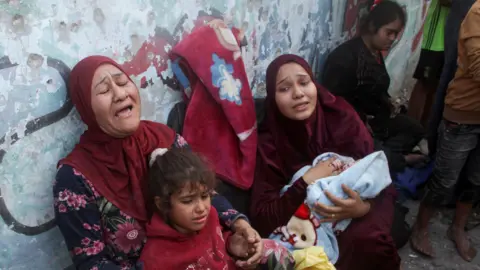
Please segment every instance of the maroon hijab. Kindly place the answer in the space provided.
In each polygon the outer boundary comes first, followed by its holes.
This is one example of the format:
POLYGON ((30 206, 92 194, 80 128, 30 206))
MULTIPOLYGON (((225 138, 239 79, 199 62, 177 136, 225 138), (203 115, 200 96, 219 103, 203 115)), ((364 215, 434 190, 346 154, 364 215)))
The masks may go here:
POLYGON ((103 132, 98 125, 91 106, 91 87, 94 74, 97 68, 104 64, 110 64, 125 72, 116 62, 109 58, 102 56, 90 56, 80 61, 73 69, 69 78, 69 90, 72 101, 79 113, 83 122, 89 127, 82 135, 80 141, 66 158, 60 161, 58 165, 70 165, 84 175, 93 185, 98 192, 122 211, 142 222, 147 221, 147 217, 144 199, 145 183, 144 178, 147 174, 148 156, 155 148, 167 148, 171 146, 175 137, 174 131, 164 125, 143 120, 134 134, 124 138, 115 138, 103 132))
POLYGON ((367 129, 354 110, 344 99, 334 96, 317 83, 318 99, 316 109, 310 118, 303 121, 290 120, 281 114, 275 101, 276 79, 279 70, 282 65, 293 62, 298 64, 304 68, 314 81, 314 77, 310 67, 304 59, 296 55, 286 54, 277 58, 268 66, 266 80, 267 87, 266 108, 266 117, 259 129, 259 148, 260 156, 267 165, 272 166, 283 173, 285 177, 289 178, 302 167, 312 162, 315 157, 326 152, 333 152, 355 158, 361 158, 373 151, 373 141, 367 129))

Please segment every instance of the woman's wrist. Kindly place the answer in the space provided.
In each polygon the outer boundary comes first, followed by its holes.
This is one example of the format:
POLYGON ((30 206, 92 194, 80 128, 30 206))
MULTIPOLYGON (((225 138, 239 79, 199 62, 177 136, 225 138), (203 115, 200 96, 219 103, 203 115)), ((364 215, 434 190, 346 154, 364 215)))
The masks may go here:
POLYGON ((364 200, 363 202, 362 200, 361 206, 358 207, 356 213, 355 212, 351 218, 360 218, 368 214, 370 211, 372 207, 371 201, 369 200, 364 200))
POLYGON ((234 223, 232 224, 231 228, 233 232, 236 232, 247 227, 251 227, 250 223, 249 223, 245 218, 241 217, 237 219, 236 219, 234 223))
POLYGON ((366 200, 364 201, 365 211, 364 209, 362 217, 369 213, 372 207, 372 203, 371 200, 366 200))
POLYGON ((300 180, 303 180, 306 185, 310 185, 312 181, 309 177, 309 176, 305 174, 300 180))

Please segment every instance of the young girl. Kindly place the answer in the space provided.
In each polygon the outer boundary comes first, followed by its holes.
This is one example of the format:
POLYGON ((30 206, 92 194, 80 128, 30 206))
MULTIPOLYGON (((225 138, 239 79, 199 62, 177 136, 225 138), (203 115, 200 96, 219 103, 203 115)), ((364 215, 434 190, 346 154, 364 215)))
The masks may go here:
MULTIPOLYGON (((211 197, 215 184, 215 174, 206 164, 199 155, 184 149, 157 149, 152 153, 150 173, 148 183, 149 200, 151 220, 146 226, 147 242, 143 250, 139 261, 143 264, 145 270, 157 269, 174 270, 186 269, 190 270, 199 269, 238 269, 232 257, 248 258, 253 251, 243 236, 223 231, 218 218, 216 209, 211 206, 211 197)), ((277 264, 286 265, 277 269, 290 269, 293 265, 288 252, 275 244, 275 254, 281 254, 280 258, 276 258, 277 264)), ((266 243, 256 243, 264 246, 264 254, 273 254, 267 250, 272 243, 268 239, 266 243)), ((265 263, 269 258, 262 258, 261 263, 265 263)))

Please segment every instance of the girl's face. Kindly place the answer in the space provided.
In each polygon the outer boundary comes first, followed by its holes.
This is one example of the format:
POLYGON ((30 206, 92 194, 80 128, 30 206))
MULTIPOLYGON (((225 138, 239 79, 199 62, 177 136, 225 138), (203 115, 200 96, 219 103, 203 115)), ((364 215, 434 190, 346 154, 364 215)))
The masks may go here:
POLYGON ((169 214, 169 219, 173 227, 178 231, 182 233, 188 234, 196 232, 202 229, 206 225, 210 211, 211 205, 210 191, 204 186, 187 184, 182 189, 171 196, 171 210, 169 214))
POLYGON ((397 38, 399 34, 402 30, 403 26, 400 20, 396 18, 396 20, 392 22, 382 26, 372 37, 372 44, 375 49, 382 51, 386 51, 390 49, 397 38))
POLYGON ((317 101, 317 89, 311 77, 303 67, 296 63, 286 63, 279 70, 276 79, 276 83, 275 100, 280 112, 286 117, 292 120, 305 120, 309 118, 315 110, 317 101))

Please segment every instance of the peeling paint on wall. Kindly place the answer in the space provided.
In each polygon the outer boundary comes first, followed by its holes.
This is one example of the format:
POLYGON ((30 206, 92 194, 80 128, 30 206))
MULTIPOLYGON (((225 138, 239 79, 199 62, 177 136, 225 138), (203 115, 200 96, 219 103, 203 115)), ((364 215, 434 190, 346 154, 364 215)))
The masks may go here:
MULTIPOLYGON (((277 55, 289 52, 305 56, 319 73, 328 52, 341 42, 356 34, 359 15, 366 11, 366 0, 307 0, 285 1, 273 0, 123 0, 112 5, 110 1, 88 0, 0 0, 0 110, 0 239, 0 269, 62 269, 71 264, 63 239, 54 225, 51 188, 57 161, 71 150, 82 132, 83 126, 68 97, 65 84, 70 70, 77 61, 89 55, 100 54, 115 58, 129 72, 140 87, 143 119, 165 122, 172 107, 181 97, 173 80, 167 55, 172 47, 195 27, 215 18, 222 18, 230 25, 243 29, 248 43, 242 52, 252 90, 257 97, 265 94, 265 71, 267 66, 277 55)), ((391 95, 400 95, 405 78, 410 77, 418 55, 418 39, 421 35, 426 0, 399 0, 408 13, 408 23, 401 40, 388 52, 387 63, 392 79, 391 95)))

